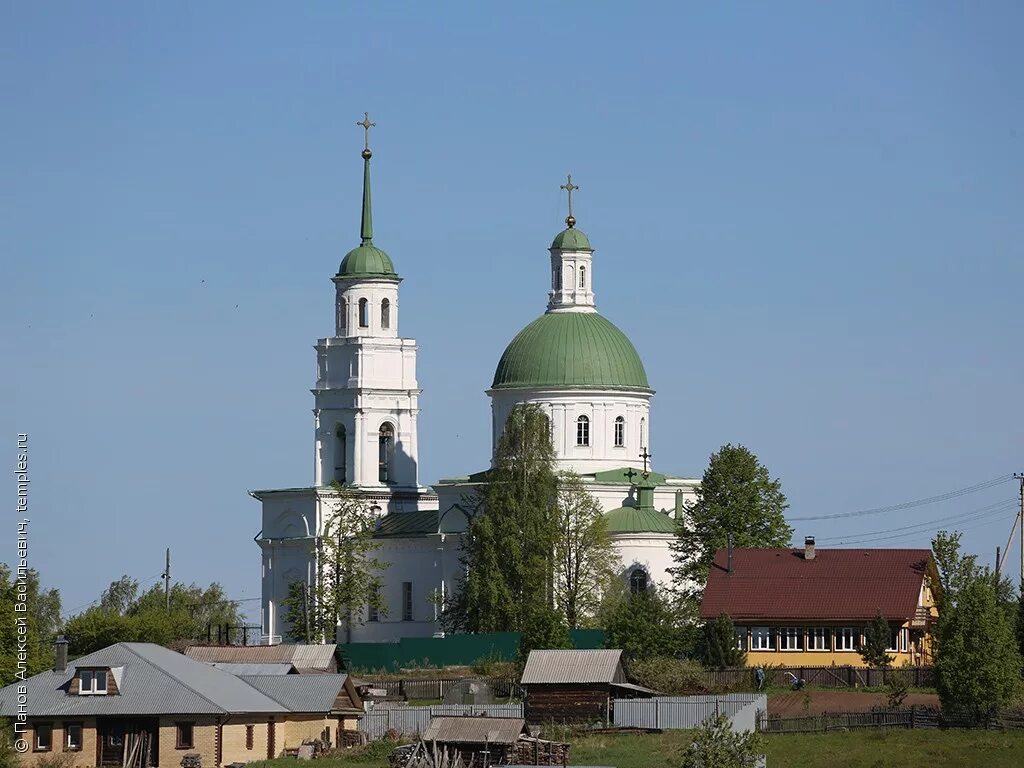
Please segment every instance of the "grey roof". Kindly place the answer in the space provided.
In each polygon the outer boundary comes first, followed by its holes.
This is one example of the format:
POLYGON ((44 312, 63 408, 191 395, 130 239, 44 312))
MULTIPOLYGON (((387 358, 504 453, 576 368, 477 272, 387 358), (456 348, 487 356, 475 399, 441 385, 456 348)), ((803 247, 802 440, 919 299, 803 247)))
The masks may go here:
POLYGON ((186 649, 186 655, 190 658, 209 663, 221 662, 226 663, 289 663, 299 670, 336 670, 336 644, 313 644, 309 645, 291 644, 278 644, 259 646, 193 646, 186 649))
MULTIPOLYGON (((30 716, 60 716, 261 713, 279 713, 288 711, 284 706, 230 673, 216 669, 158 645, 147 643, 118 643, 75 660, 62 672, 46 671, 25 681, 30 716), (121 667, 117 696, 69 696, 66 687, 79 667, 121 667)), ((17 707, 17 684, 0 689, 0 716, 15 716, 17 707)))
POLYGON ((522 684, 624 683, 627 682, 621 663, 622 649, 598 649, 596 650, 534 650, 530 652, 521 679, 522 684))
POLYGON ((499 744, 511 744, 516 742, 519 736, 525 729, 525 720, 521 718, 511 718, 468 716, 438 716, 433 718, 421 737, 424 742, 448 742, 482 744, 486 743, 499 744))
POLYGON ((335 709, 335 701, 343 690, 347 674, 325 674, 277 676, 258 675, 252 676, 243 676, 241 679, 291 711, 327 713, 335 709))
POLYGON ((212 662, 211 666, 238 676, 275 675, 288 675, 296 672, 295 666, 290 663, 258 663, 212 662))

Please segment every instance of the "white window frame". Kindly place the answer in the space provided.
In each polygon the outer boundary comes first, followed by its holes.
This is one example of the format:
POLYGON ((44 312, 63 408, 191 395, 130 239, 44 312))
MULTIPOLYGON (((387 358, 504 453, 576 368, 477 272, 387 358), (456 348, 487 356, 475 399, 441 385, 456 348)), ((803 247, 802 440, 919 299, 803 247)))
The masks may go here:
POLYGON ((625 447, 625 420, 623 416, 619 416, 615 418, 613 430, 614 447, 621 448, 625 447))
POLYGON ((835 650, 841 652, 856 652, 860 644, 860 630, 855 627, 841 627, 836 630, 835 635, 835 650))
POLYGON ((783 652, 798 652, 804 650, 803 643, 804 632, 802 627, 779 627, 778 631, 779 645, 779 650, 783 652), (787 647, 789 642, 796 640, 797 647, 787 647))
POLYGON ((745 626, 735 626, 736 646, 737 650, 742 651, 746 651, 750 641, 748 633, 748 628, 745 626))
MULTIPOLYGON (((905 652, 906 648, 906 640, 903 627, 896 628, 894 634, 891 624, 890 627, 889 639, 895 638, 895 647, 887 647, 886 651, 896 653, 905 652)), ((890 644, 887 641, 887 646, 890 644)))
POLYGON ((808 651, 817 652, 831 651, 832 631, 830 627, 809 627, 806 633, 806 647, 808 651))
POLYGON ((760 626, 750 626, 750 651, 776 651, 775 634, 772 627, 760 626))
POLYGON ((64 748, 68 751, 79 751, 83 748, 84 730, 84 725, 81 721, 64 722, 64 748), (78 739, 77 743, 72 743, 71 737, 73 728, 77 728, 78 732, 78 739))
POLYGON ((53 747, 53 723, 38 723, 33 726, 33 750, 39 752, 52 751, 53 747), (48 735, 47 739, 48 743, 46 746, 42 746, 40 740, 40 729, 45 729, 48 735))
POLYGON ((105 670, 80 670, 78 674, 79 678, 79 695, 106 695, 108 691, 108 672, 105 670), (100 676, 102 676, 103 682, 103 687, 98 686, 100 676), (86 686, 87 678, 90 683, 86 686))
POLYGON ((588 416, 584 415, 580 415, 577 419, 577 428, 576 443, 577 447, 590 447, 590 420, 588 416))

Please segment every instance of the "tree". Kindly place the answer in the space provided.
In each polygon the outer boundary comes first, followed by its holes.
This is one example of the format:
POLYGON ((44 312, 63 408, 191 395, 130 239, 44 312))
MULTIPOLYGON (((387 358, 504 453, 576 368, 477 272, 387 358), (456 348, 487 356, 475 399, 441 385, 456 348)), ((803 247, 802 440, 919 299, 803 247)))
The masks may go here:
POLYGON ((557 532, 557 481, 553 468, 554 455, 549 420, 538 405, 518 404, 511 410, 498 443, 492 468, 487 474, 486 483, 474 506, 479 510, 470 522, 463 544, 464 577, 454 600, 445 610, 446 626, 472 632, 522 631, 533 612, 553 605, 553 563, 557 532))
POLYGON ((688 636, 686 628, 677 625, 677 617, 670 603, 658 593, 655 588, 651 587, 645 591, 625 596, 611 593, 602 608, 602 618, 606 631, 606 647, 622 649, 630 659, 640 660, 656 657, 674 657, 686 654, 693 650, 693 638, 688 636))
POLYGON ((1015 701, 1021 692, 1022 657, 1019 649, 1012 614, 1007 611, 999 577, 977 565, 975 555, 961 555, 959 547, 960 534, 940 531, 932 543, 943 589, 935 638, 935 666, 936 686, 944 712, 969 724, 984 723, 1015 701))
POLYGON ((700 729, 694 732, 693 740, 683 753, 682 768, 752 768, 757 765, 763 750, 763 739, 753 731, 742 733, 734 733, 731 728, 729 718, 722 713, 708 720, 700 729))
POLYGON ((538 649, 567 649, 572 647, 568 630, 564 622, 564 618, 553 608, 543 606, 532 612, 527 619, 521 635, 518 651, 520 661, 524 663, 531 650, 538 649))
POLYGON ((735 627, 733 621, 728 615, 723 613, 716 619, 705 623, 702 629, 700 655, 704 664, 710 668, 725 669, 731 667, 741 667, 746 665, 746 652, 738 647, 735 627))
POLYGON ((891 631, 888 621, 878 612, 875 618, 865 627, 863 644, 858 649, 863 660, 869 667, 878 668, 889 667, 894 657, 886 652, 889 646, 891 631))
POLYGON ((311 596, 307 585, 302 581, 297 580, 289 583, 287 596, 282 602, 282 606, 285 610, 284 622, 287 627, 285 634, 287 641, 295 643, 312 643, 312 627, 311 596))
POLYGON ((26 655, 25 676, 31 676, 52 667, 53 661, 52 646, 61 623, 61 602, 58 590, 42 588, 39 573, 31 568, 26 570, 20 575, 4 563, 0 563, 0 601, 9 613, 7 619, 0 624, 0 687, 19 679, 18 654, 20 646, 24 643, 26 655), (24 619, 25 634, 20 634, 18 621, 24 619))
POLYGON ((376 517, 365 500, 339 484, 334 483, 335 495, 319 541, 318 567, 309 619, 313 639, 317 642, 335 642, 338 626, 344 629, 346 642, 351 642, 352 627, 363 623, 363 608, 370 607, 383 615, 388 608, 381 593, 381 580, 379 574, 389 565, 372 555, 379 545, 373 537, 376 517))
POLYGON ((745 446, 726 444, 710 457, 709 465, 696 492, 697 500, 677 523, 676 540, 673 544, 673 589, 685 613, 692 617, 696 615, 710 566, 718 549, 725 548, 730 540, 734 547, 789 547, 793 530, 783 517, 788 504, 778 479, 771 479, 768 469, 745 446))
POLYGON ((600 503, 586 488, 578 475, 572 471, 559 475, 557 495, 557 535, 554 548, 554 570, 555 602, 569 629, 577 629, 584 620, 593 616, 599 607, 604 588, 616 575, 620 564, 607 531, 607 524, 600 503))

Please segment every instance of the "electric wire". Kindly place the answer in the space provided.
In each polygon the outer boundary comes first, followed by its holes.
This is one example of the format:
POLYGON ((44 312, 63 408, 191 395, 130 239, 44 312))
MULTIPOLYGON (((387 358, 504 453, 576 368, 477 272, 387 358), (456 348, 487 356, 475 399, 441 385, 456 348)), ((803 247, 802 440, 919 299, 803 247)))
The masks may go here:
POLYGON ((947 516, 933 519, 904 526, 874 531, 856 533, 845 536, 838 536, 824 537, 818 540, 824 543, 853 538, 860 538, 869 539, 870 537, 921 528, 930 528, 936 524, 972 520, 978 518, 999 515, 1016 508, 1017 500, 1010 498, 967 512, 962 512, 947 516))

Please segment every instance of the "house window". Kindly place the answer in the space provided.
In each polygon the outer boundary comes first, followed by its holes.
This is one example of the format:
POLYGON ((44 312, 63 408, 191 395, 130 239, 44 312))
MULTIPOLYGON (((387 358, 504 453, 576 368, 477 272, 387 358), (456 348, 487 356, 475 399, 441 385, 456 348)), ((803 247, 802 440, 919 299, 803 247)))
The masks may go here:
POLYGON ((82 695, 103 695, 107 693, 107 672, 104 670, 82 670, 79 674, 79 693, 82 695))
POLYGON ((52 748, 52 724, 48 723, 40 723, 35 725, 34 732, 35 736, 34 741, 34 749, 37 751, 50 751, 52 748))
POLYGON ((386 298, 382 300, 381 307, 381 329, 390 329, 390 301, 386 298))
POLYGON ((831 629, 822 627, 816 627, 808 629, 807 638, 809 651, 827 651, 831 650, 831 629))
POLYGON ((579 288, 583 289, 586 285, 585 280, 585 266, 580 266, 579 271, 579 288))
POLYGON ((246 750, 252 750, 254 746, 254 725, 250 724, 246 724, 246 750))
POLYGON ((757 651, 775 651, 773 634, 771 627, 751 627, 750 634, 750 650, 757 651))
POLYGON ((779 630, 779 648, 783 651, 797 651, 802 650, 802 629, 798 627, 781 627, 779 630))
POLYGON ((65 751, 78 751, 82 749, 82 744, 83 724, 79 722, 64 723, 65 739, 65 751))
POLYGON ((589 419, 586 415, 580 415, 577 420, 577 446, 589 446, 590 442, 589 419))
POLYGON ((403 613, 402 621, 413 621, 413 584, 410 582, 403 582, 402 587, 403 613))
POLYGON ((836 651, 856 651, 859 644, 860 635, 859 629, 850 627, 842 627, 836 631, 836 651))
POLYGON ((386 422, 379 428, 379 482, 384 483, 391 482, 392 468, 394 448, 394 428, 390 423, 386 422))
POLYGON ((748 639, 747 627, 742 626, 736 626, 735 628, 736 646, 737 650, 743 651, 747 651, 748 639))
POLYGON ((190 722, 176 722, 176 749, 192 749, 194 744, 193 733, 194 723, 190 722))
POLYGON ((903 641, 903 632, 902 628, 890 625, 889 634, 889 638, 886 650, 893 652, 900 652, 905 650, 905 644, 903 641))
POLYGON ((336 429, 335 480, 340 483, 344 484, 347 480, 347 438, 345 426, 339 423, 336 429))
POLYGON ((620 416, 615 418, 614 427, 614 447, 624 447, 624 436, 625 422, 624 417, 620 416))
POLYGON ((365 298, 361 298, 358 305, 359 309, 359 326, 362 328, 369 328, 369 319, 368 300, 365 298))
POLYGON ((647 571, 643 568, 635 568, 630 575, 630 589, 632 594, 639 594, 647 591, 649 583, 649 579, 647 571))

